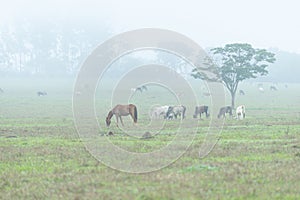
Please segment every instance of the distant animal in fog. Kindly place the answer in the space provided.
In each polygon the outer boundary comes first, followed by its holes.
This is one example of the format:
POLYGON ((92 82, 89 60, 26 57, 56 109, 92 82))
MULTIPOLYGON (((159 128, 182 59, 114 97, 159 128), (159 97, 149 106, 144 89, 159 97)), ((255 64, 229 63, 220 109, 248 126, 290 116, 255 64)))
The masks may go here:
POLYGON ((200 120, 201 118, 201 114, 204 113, 205 113, 206 117, 209 117, 208 108, 209 107, 204 105, 202 106, 197 106, 195 107, 195 111, 193 117, 193 118, 197 118, 198 115, 200 115, 200 120))
POLYGON ((169 119, 174 117, 176 120, 178 115, 179 116, 183 119, 185 118, 186 107, 182 105, 178 105, 176 106, 169 106, 168 110, 166 114, 166 118, 169 119))
POLYGON ((111 119, 113 116, 114 115, 116 116, 117 124, 118 127, 118 120, 120 119, 121 122, 124 127, 124 125, 122 120, 122 116, 126 116, 131 115, 132 119, 133 119, 134 123, 137 123, 137 116, 138 118, 137 110, 136 106, 132 104, 126 105, 122 105, 118 104, 111 110, 109 112, 106 118, 106 125, 109 127, 111 123, 111 119))
POLYGON ((245 95, 245 92, 243 90, 239 90, 239 95, 245 95))
POLYGON ((263 87, 263 85, 264 84, 260 83, 256 86, 261 87, 263 87))
POLYGON ((259 87, 258 90, 262 93, 264 93, 264 88, 263 87, 259 87))
POLYGON ((239 106, 236 108, 236 116, 238 120, 240 119, 241 120, 245 118, 245 106, 243 105, 239 106))
POLYGON ((277 91, 278 89, 277 90, 276 86, 270 86, 270 90, 273 91, 277 91))
POLYGON ((147 91, 149 89, 144 85, 140 87, 143 89, 141 90, 147 91))
POLYGON ((133 92, 137 92, 138 91, 142 93, 143 91, 147 91, 149 89, 144 85, 139 87, 133 88, 131 88, 132 93, 133 92))
POLYGON ((211 93, 207 92, 203 92, 203 96, 209 97, 210 95, 211 97, 211 93))
POLYGON ((47 94, 47 92, 43 91, 38 91, 37 94, 39 96, 46 96, 47 94))
POLYGON ((80 96, 81 94, 81 92, 79 91, 77 91, 75 92, 76 96, 80 96))
POLYGON ((232 107, 230 106, 224 106, 226 107, 221 107, 219 111, 218 118, 222 117, 225 118, 225 114, 228 113, 231 117, 232 115, 232 107))

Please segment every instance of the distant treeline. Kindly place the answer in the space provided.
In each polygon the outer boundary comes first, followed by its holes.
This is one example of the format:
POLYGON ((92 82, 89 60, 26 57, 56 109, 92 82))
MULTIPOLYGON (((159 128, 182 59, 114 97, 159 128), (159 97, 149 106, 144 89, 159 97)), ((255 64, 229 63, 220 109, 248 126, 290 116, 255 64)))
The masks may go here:
MULTIPOLYGON (((103 22, 95 21, 78 21, 74 22, 64 21, 56 21, 52 19, 45 21, 40 21, 33 19, 24 19, 8 24, 2 24, 0 27, 0 76, 39 76, 43 77, 60 76, 75 76, 77 73, 82 63, 97 45, 109 38, 111 34, 108 27, 103 22)), ((257 81, 280 82, 299 82, 300 66, 300 54, 291 53, 278 50, 269 49, 276 54, 276 62, 268 67, 269 75, 258 78, 257 81)), ((115 76, 123 73, 129 67, 150 63, 155 63, 169 66, 181 74, 188 75, 190 71, 185 63, 181 60, 162 52, 158 53, 156 51, 157 55, 150 59, 131 57, 119 60, 117 69, 118 73, 113 73, 115 76)))
POLYGON ((279 82, 291 82, 297 83, 295 82, 300 82, 299 76, 300 72, 300 54, 292 53, 278 50, 270 49, 270 51, 274 52, 276 55, 276 62, 268 67, 269 74, 266 76, 260 77, 255 80, 259 81, 274 82, 274 83, 279 82))
POLYGON ((31 19, 25 19, 12 22, 0 26, 0 72, 2 76, 15 74, 32 75, 64 75, 77 73, 80 64, 98 44, 104 41, 108 36, 108 30, 105 26, 93 21, 79 21, 73 22, 65 21, 56 21, 52 19, 45 21, 31 19))

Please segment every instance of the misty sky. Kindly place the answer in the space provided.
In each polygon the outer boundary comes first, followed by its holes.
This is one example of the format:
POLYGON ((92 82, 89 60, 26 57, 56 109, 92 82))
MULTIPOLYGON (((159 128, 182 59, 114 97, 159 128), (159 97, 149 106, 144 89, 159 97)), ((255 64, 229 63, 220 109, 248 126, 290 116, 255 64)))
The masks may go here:
POLYGON ((70 0, 65 1, 61 0, 47 0, 43 1, 35 0, 10 0, 12 1, 1 2, 0 13, 0 24, 10 23, 19 18, 34 18, 41 21, 46 19, 53 18, 64 21, 88 20, 93 19, 95 26, 107 26, 111 36, 124 31, 141 28, 163 28, 168 29, 182 33, 194 40, 204 48, 209 47, 221 46, 227 43, 242 42, 249 43, 258 48, 277 48, 291 52, 296 52, 300 54, 300 28, 299 24, 300 14, 300 3, 296 0, 273 1, 269 0, 253 0, 249 1, 235 0, 177 1, 181 3, 171 0, 153 0, 149 1, 135 0, 120 0, 98 1, 86 0, 82 1, 70 0))

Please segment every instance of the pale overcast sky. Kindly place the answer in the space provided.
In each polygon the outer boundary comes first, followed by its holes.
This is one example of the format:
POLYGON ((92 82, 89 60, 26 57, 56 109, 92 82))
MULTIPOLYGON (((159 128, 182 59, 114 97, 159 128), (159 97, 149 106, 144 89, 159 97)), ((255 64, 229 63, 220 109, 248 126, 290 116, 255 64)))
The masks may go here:
MULTIPOLYGON (((20 17, 35 17, 42 20, 46 17, 58 17, 59 19, 76 20, 80 18, 84 18, 88 19, 93 18, 108 26, 112 34, 116 34, 124 31, 141 28, 163 28, 168 29, 182 33, 194 40, 203 47, 213 47, 223 45, 227 43, 242 42, 251 43, 254 47, 263 48, 277 48, 291 52, 295 52, 300 53, 300 27, 299 23, 300 15, 300 1, 294 0, 251 0, 247 1, 239 0, 206 0, 208 1, 196 0, 192 1, 158 0, 145 1, 139 0, 116 0, 100 1, 86 0, 82 1, 70 0, 65 1, 61 0, 12 0, 10 1, 1 1, 0 14, 0 23, 6 23, 20 17)), ((96 27, 102 24, 95 24, 96 27)))

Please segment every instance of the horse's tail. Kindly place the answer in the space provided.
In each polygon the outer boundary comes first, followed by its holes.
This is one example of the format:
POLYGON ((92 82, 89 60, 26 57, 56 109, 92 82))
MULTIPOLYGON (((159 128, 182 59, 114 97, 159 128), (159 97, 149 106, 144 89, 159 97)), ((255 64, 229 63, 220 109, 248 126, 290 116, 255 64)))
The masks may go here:
POLYGON ((134 106, 134 121, 136 124, 138 117, 138 115, 136 106, 134 106))

